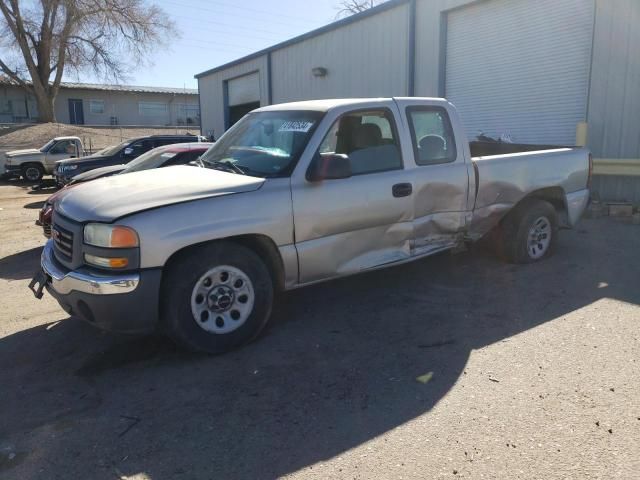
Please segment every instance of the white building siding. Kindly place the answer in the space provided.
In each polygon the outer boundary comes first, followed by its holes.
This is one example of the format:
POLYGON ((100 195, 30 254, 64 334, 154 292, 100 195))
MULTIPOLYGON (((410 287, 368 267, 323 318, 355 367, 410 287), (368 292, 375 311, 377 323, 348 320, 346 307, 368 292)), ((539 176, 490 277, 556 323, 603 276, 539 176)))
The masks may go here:
POLYGON ((198 106, 198 95, 192 95, 156 93, 118 92, 99 90, 61 89, 55 103, 55 111, 58 122, 70 123, 68 99, 78 99, 83 101, 84 125, 110 125, 113 116, 119 125, 150 125, 157 126, 174 125, 186 123, 183 113, 182 105, 198 106), (156 115, 140 115, 139 102, 155 103, 166 105, 166 110, 156 115), (91 112, 90 105, 91 100, 104 100, 104 111, 100 114, 91 112))
POLYGON ((446 81, 445 96, 456 105, 469 136, 473 137, 482 131, 494 137, 508 132, 516 142, 527 143, 574 144, 577 123, 586 119, 593 28, 594 0, 490 0, 455 10, 448 14, 446 56, 446 81))
MULTIPOLYGON (((147 125, 152 126, 199 125, 199 106, 198 95, 177 93, 149 93, 98 89, 92 90, 76 88, 61 88, 55 100, 54 106, 57 122, 70 124, 69 99, 81 100, 85 125, 111 125, 113 117, 119 125, 147 125), (160 115, 140 115, 139 105, 142 102, 167 106, 160 115), (102 107, 102 113, 91 109, 91 102, 102 107)), ((0 85, 0 123, 17 123, 38 121, 38 113, 37 104, 34 97, 25 93, 21 88, 11 85, 0 85)))
POLYGON ((277 50, 272 53, 273 103, 279 103, 313 98, 402 96, 407 94, 407 71, 409 18, 407 5, 401 5, 364 20, 348 24, 337 29, 277 50), (315 77, 311 70, 316 67, 327 68, 327 76, 315 77))

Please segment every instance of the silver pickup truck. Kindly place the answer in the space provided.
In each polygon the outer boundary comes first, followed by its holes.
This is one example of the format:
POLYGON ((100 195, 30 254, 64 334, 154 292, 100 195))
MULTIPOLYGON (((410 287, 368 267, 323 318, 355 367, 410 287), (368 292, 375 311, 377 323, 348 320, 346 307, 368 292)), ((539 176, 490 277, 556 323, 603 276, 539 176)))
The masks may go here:
POLYGON ((541 260, 552 252, 559 228, 575 226, 589 200, 590 154, 586 149, 563 147, 474 158, 454 106, 443 99, 418 98, 321 100, 277 105, 254 110, 235 125, 199 159, 199 166, 179 166, 106 178, 75 187, 59 198, 53 216, 52 239, 44 246, 40 269, 30 286, 38 297, 45 287, 67 312, 105 329, 134 333, 162 331, 192 350, 221 353, 247 342, 257 335, 268 321, 275 292, 406 262, 449 249, 492 232, 509 262, 526 263, 541 260))

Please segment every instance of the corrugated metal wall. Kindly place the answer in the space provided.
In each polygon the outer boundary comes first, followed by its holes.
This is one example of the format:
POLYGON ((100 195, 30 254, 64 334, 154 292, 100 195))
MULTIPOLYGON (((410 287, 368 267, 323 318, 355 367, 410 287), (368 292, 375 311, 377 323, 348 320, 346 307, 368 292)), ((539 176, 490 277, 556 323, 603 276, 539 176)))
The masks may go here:
POLYGON ((415 96, 421 96, 434 97, 443 95, 444 85, 440 85, 444 79, 444 72, 440 72, 440 63, 445 45, 446 24, 442 25, 446 18, 443 12, 472 3, 478 0, 418 0, 416 11, 416 55, 415 78, 415 96))
POLYGON ((493 0, 476 4, 450 12, 447 19, 446 80, 445 96, 457 106, 469 137, 473 138, 481 132, 494 137, 507 133, 518 143, 574 144, 576 134, 576 125, 586 119, 591 53, 594 0, 493 0))
POLYGON ((409 20, 408 7, 404 4, 358 22, 353 23, 273 52, 272 56, 273 102, 278 103, 300 100, 342 97, 361 97, 402 96, 407 94, 408 24, 409 20), (314 77, 311 70, 315 67, 325 67, 329 73, 324 77, 314 77))
POLYGON ((224 82, 231 79, 256 71, 260 72, 261 105, 266 105, 268 96, 267 63, 266 55, 229 68, 222 71, 207 75, 198 79, 198 86, 200 94, 202 131, 204 135, 209 135, 212 129, 217 139, 225 131, 224 124, 225 113, 224 110, 224 82))
MULTIPOLYGON (((596 13, 590 94, 588 113, 588 145, 596 158, 640 159, 640 0, 596 0, 596 13)), ((640 176, 600 175, 594 178, 594 189, 602 200, 628 201, 640 205, 640 176)))
POLYGON ((640 0, 597 0, 593 58, 588 119, 589 124, 588 135, 590 148, 597 157, 610 158, 640 158, 640 0))

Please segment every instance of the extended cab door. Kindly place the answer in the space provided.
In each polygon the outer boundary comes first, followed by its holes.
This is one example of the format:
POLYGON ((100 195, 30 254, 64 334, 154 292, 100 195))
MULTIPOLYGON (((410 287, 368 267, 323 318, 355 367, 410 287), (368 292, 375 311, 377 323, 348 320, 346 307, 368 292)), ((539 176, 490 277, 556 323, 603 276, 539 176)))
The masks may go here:
POLYGON ((410 146, 412 155, 407 165, 414 191, 412 198, 414 213, 413 223, 414 237, 412 248, 412 256, 423 255, 451 247, 464 229, 468 210, 470 179, 470 164, 466 159, 468 146, 460 125, 451 105, 442 101, 432 102, 407 99, 396 100, 405 121, 405 143, 410 146))
POLYGON ((59 160, 71 158, 76 158, 80 156, 80 153, 76 141, 72 139, 68 139, 64 140, 60 140, 49 148, 45 155, 45 164, 50 171, 55 166, 55 162, 59 160))
POLYGON ((292 177, 292 194, 296 248, 298 254, 300 283, 307 283, 364 270, 385 264, 409 258, 412 233, 412 190, 404 164, 398 129, 398 113, 393 102, 376 102, 375 106, 328 113, 316 132, 306 152, 305 161, 299 164, 292 177), (348 155, 353 175, 348 178, 314 181, 309 181, 306 176, 311 160, 320 153, 327 154, 332 153, 348 155))

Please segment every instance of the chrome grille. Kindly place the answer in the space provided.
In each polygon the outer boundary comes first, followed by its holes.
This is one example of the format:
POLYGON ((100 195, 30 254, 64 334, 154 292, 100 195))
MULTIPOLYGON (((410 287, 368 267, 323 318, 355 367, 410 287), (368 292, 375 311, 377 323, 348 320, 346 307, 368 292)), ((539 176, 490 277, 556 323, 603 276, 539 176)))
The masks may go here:
POLYGON ((51 230, 51 235, 54 241, 55 249, 64 257, 68 260, 71 261, 73 257, 73 233, 67 230, 62 228, 58 225, 54 225, 51 230))

